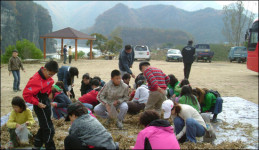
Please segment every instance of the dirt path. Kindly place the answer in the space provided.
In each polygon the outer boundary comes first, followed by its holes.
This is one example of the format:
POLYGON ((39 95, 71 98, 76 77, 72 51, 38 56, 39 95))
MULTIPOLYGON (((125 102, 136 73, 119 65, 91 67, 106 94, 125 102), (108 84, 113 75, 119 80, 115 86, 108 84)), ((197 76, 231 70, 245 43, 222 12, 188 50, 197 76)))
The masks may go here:
MULTIPOLYGON (((195 62, 192 67, 190 78, 190 82, 193 87, 197 87, 213 89, 218 90, 223 97, 232 96, 237 96, 258 104, 258 73, 253 72, 247 69, 245 64, 231 63, 226 62, 198 63, 195 62)), ((79 98, 80 94, 81 78, 84 73, 90 73, 91 76, 100 76, 103 80, 107 82, 110 78, 110 74, 113 69, 118 69, 118 60, 80 60, 76 62, 72 62, 72 66, 78 67, 79 71, 79 78, 75 80, 75 85, 74 90, 77 98, 79 98)), ((12 91, 13 75, 9 76, 6 63, 1 66, 1 116, 6 114, 12 110, 11 103, 12 97, 17 96, 22 96, 22 92, 18 92, 16 93, 12 91)), ((167 74, 174 74, 180 81, 183 77, 183 63, 173 62, 157 61, 151 60, 150 62, 152 66, 160 68, 167 74)), ((21 72, 21 83, 20 88, 23 89, 27 83, 29 79, 43 64, 24 64, 24 69, 25 67, 27 73, 21 72)), ((138 68, 139 60, 133 64, 133 71, 136 75, 140 73, 138 68)), ((56 83, 57 77, 55 74, 54 79, 56 83)), ((133 84, 134 80, 131 80, 131 84, 133 84)), ((64 64, 59 63, 60 66, 64 64)))

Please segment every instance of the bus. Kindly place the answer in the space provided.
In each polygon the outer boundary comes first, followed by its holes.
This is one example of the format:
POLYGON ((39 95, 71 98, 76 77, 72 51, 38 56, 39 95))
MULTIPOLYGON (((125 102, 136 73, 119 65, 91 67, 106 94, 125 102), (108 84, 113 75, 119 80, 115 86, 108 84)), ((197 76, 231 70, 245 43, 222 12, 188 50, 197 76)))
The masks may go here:
POLYGON ((248 50, 247 53, 247 68, 253 71, 258 72, 258 26, 259 28, 258 24, 259 20, 258 19, 253 23, 252 28, 249 29, 249 34, 247 50, 248 50))

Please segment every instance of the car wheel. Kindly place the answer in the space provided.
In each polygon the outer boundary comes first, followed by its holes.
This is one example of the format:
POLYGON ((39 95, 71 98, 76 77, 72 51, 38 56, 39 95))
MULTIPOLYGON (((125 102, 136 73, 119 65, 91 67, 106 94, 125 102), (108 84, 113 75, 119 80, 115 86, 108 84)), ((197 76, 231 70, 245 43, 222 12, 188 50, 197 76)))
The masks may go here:
POLYGON ((167 63, 169 61, 167 57, 166 59, 167 63))
POLYGON ((231 62, 232 62, 232 59, 228 60, 231 62))
POLYGON ((149 59, 145 59, 148 61, 150 61, 150 57, 149 59))
POLYGON ((239 57, 238 59, 238 63, 241 63, 241 59, 239 57))

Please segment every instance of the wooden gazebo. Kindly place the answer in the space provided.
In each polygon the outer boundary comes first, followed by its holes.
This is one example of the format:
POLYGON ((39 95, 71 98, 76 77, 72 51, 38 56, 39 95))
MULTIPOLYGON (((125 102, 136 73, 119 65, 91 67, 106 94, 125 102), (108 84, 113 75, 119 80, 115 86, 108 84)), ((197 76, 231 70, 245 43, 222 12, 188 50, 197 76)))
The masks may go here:
POLYGON ((44 54, 44 59, 46 59, 46 39, 49 38, 54 38, 61 39, 61 56, 63 59, 63 39, 75 39, 75 62, 77 59, 77 40, 79 39, 83 39, 90 40, 90 59, 92 59, 92 41, 95 40, 96 40, 96 38, 81 32, 69 27, 54 32, 48 33, 43 36, 40 36, 40 38, 43 38, 44 44, 43 48, 44 54))

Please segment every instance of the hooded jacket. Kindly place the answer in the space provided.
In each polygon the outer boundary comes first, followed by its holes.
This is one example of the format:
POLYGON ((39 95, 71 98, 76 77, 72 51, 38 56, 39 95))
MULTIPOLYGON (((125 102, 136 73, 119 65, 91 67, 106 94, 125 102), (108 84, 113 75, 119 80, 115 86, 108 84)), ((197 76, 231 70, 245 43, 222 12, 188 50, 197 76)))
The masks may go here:
POLYGON ((180 149, 180 147, 173 130, 173 128, 168 121, 160 119, 158 119, 153 121, 152 121, 146 128, 139 132, 138 136, 137 137, 136 143, 134 147, 134 149, 180 149))
POLYGON ((56 102, 56 107, 59 108, 67 108, 70 103, 71 105, 71 101, 70 100, 64 92, 57 92, 56 94, 55 92, 54 98, 54 102, 56 102))
POLYGON ((69 91, 68 86, 73 84, 74 81, 71 81, 71 77, 69 72, 70 66, 61 66, 63 67, 59 68, 57 76, 58 76, 58 81, 63 81, 64 85, 65 91, 69 91), (71 83, 68 83, 69 80, 71 83))
POLYGON ((143 103, 147 103, 149 95, 149 91, 148 86, 143 84, 144 85, 142 85, 139 87, 137 89, 135 93, 134 97, 132 101, 134 102, 143 103))
POLYGON ((97 100, 102 103, 106 103, 110 105, 116 100, 118 100, 120 104, 121 103, 129 100, 128 91, 129 89, 127 84, 126 84, 121 80, 120 84, 117 86, 115 86, 111 79, 107 84, 105 84, 103 88, 100 91, 97 96, 97 100))
POLYGON ((111 135, 97 119, 93 117, 88 114, 86 114, 79 117, 73 122, 69 131, 70 136, 71 134, 77 136, 80 140, 81 141, 83 146, 91 145, 92 146, 102 148, 110 149, 114 149, 116 148, 115 144, 111 135))

